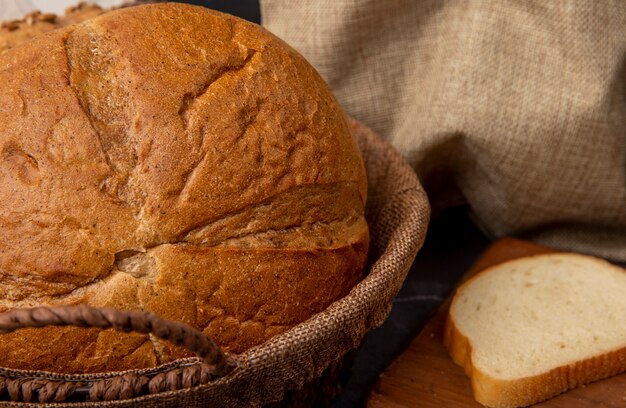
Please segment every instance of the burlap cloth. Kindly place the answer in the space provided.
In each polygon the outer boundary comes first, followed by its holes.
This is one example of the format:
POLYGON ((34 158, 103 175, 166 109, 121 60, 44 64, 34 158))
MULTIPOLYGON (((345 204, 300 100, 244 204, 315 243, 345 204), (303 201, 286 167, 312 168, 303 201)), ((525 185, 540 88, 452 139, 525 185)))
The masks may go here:
MULTIPOLYGON (((368 331, 382 324, 390 310, 393 299, 399 290, 417 253, 423 242, 431 211, 425 193, 411 168, 391 146, 366 127, 352 121, 352 126, 364 158, 369 182, 368 200, 366 213, 372 237, 368 275, 344 298, 332 304, 329 308, 290 330, 235 358, 239 366, 224 378, 196 388, 162 393, 126 400, 95 403, 96 406, 135 407, 192 407, 197 406, 234 407, 257 406, 275 401, 281 401, 288 390, 297 390, 316 380, 326 369, 339 363, 348 352, 357 348, 368 331)), ((27 372, 0 368, 0 395, 5 395, 7 384, 2 378, 13 379, 12 386, 20 387, 20 381, 27 381, 33 378, 84 382, 121 375, 125 373, 111 373, 87 375, 56 375, 38 372, 27 372)), ((184 359, 157 369, 137 370, 133 372, 144 375, 194 363, 194 359, 184 359)), ((0 402, 0 406, 24 406, 9 402, 0 402)), ((74 407, 78 404, 51 404, 55 407, 68 406, 74 407)))
POLYGON ((467 201, 479 225, 493 237, 515 235, 555 247, 592 253, 622 261, 626 260, 626 2, 619 0, 522 1, 518 0, 261 0, 262 24, 300 51, 322 74, 349 113, 384 136, 402 153, 422 179, 435 210, 467 201))

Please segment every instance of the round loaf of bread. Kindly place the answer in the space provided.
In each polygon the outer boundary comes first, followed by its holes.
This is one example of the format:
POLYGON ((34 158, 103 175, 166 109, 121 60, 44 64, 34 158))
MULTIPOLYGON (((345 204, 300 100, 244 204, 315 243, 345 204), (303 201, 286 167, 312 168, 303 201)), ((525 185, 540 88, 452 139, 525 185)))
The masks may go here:
MULTIPOLYGON (((0 55, 0 311, 23 307, 83 304, 127 310, 143 310, 202 329, 227 352, 240 353, 305 320, 347 294, 360 279, 367 259, 368 233, 364 212, 367 185, 363 163, 343 112, 319 75, 299 54, 260 27, 236 18, 198 7, 178 4, 159 4, 116 10, 76 25, 51 31, 0 55)), ((148 336, 90 329, 52 327, 22 330, 0 336, 1 367, 80 373, 150 367, 188 355, 185 351, 148 336)))

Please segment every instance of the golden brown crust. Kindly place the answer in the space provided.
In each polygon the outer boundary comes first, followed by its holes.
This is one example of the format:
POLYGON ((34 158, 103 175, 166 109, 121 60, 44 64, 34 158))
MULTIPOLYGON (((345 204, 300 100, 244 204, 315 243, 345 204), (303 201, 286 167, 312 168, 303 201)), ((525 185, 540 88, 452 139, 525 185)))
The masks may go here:
MULTIPOLYGON (((449 311, 445 324, 443 341, 453 361, 464 369, 471 381, 472 388, 476 401, 488 407, 499 408, 507 408, 528 406, 545 400, 574 388, 626 371, 626 347, 561 366, 544 373, 538 375, 510 380, 496 378, 475 367, 472 360, 472 342, 457 327, 453 316, 449 311)), ((485 269, 464 282, 456 291, 449 310, 453 310, 459 293, 474 280, 498 266, 485 269)), ((576 254, 567 254, 571 257, 584 257, 576 254)))
MULTIPOLYGON (((214 337, 225 350, 240 352, 302 321, 346 294, 360 277, 366 261, 368 234, 363 214, 366 191, 364 167, 342 111, 317 73, 293 50, 258 26, 207 9, 179 4, 159 4, 114 11, 77 25, 53 31, 0 55, 0 193, 0 310, 16 307, 88 303, 92 305, 155 311, 160 316, 189 323, 214 337)), ((145 367, 186 355, 183 351, 138 335, 123 343, 119 334, 58 327, 44 331, 26 330, 0 337, 2 366, 70 372, 87 372, 145 367)))

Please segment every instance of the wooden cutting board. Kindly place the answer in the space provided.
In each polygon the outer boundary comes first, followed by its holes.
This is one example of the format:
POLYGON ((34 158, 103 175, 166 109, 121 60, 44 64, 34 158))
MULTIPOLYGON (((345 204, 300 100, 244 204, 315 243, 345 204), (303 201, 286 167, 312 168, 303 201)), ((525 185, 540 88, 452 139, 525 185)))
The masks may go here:
MULTIPOLYGON (((463 369, 451 360, 442 342, 442 337, 445 320, 451 299, 448 299, 430 320, 404 353, 385 371, 370 393, 367 403, 368 408, 434 407, 432 408, 457 407, 461 408, 470 407, 478 408, 483 407, 473 399, 470 382, 463 369)), ((544 408, 570 408, 626 407, 626 373, 571 390, 534 406, 544 408)), ((490 266, 527 255, 554 252, 553 250, 523 241, 507 238, 495 242, 466 274, 465 279, 490 266)))

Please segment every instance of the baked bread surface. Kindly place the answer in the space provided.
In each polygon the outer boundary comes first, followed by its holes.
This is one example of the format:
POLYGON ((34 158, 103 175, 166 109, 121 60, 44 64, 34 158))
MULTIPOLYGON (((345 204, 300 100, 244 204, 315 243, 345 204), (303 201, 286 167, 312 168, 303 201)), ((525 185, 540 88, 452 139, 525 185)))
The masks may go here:
MULTIPOLYGON (((240 353, 301 322, 343 296, 360 280, 367 256, 368 229, 363 215, 367 184, 363 164, 342 111, 321 78, 299 54, 260 27, 236 18, 199 7, 172 3, 141 6, 109 12, 80 24, 58 29, 17 46, 0 56, 0 239, 0 311, 28 306, 87 304, 129 310, 150 310, 162 317, 186 323, 202 330, 228 352, 240 353)), ((79 373, 150 367, 189 354, 149 336, 73 328, 26 329, 0 336, 0 354, 3 367, 79 373)))
POLYGON ((515 407, 531 405, 578 386, 626 371, 626 271, 600 259, 574 254, 548 254, 523 258, 503 263, 483 271, 463 284, 456 292, 451 305, 444 334, 444 342, 454 361, 464 367, 471 381, 475 399, 482 404, 491 407, 515 407))

